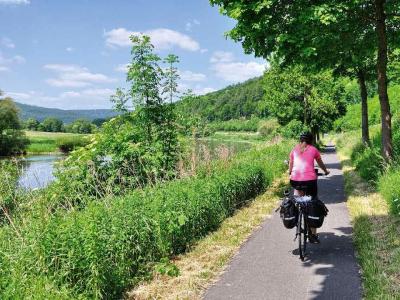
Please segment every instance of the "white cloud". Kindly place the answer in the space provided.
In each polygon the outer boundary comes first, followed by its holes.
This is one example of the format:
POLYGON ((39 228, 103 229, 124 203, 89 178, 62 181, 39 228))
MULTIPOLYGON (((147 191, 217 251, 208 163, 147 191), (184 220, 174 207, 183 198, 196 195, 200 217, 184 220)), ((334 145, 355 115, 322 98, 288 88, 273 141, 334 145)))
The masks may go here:
POLYGON ((75 49, 71 47, 67 47, 66 50, 68 52, 73 52, 75 49))
POLYGON ((128 70, 128 68, 129 64, 119 64, 114 70, 118 72, 126 73, 128 70))
POLYGON ((56 78, 50 78, 45 81, 50 85, 57 87, 86 87, 91 85, 94 83, 108 83, 113 82, 116 80, 100 73, 91 73, 87 68, 76 65, 54 64, 48 64, 43 67, 46 69, 55 72, 57 76, 56 78))
POLYGON ((199 43, 187 35, 181 33, 176 31, 164 28, 160 28, 146 31, 142 33, 138 32, 130 31, 124 28, 117 28, 105 32, 104 35, 106 39, 106 44, 111 47, 122 47, 131 46, 131 43, 129 39, 130 35, 139 35, 144 34, 150 36, 152 44, 154 45, 157 50, 167 50, 176 47, 191 51, 196 51, 200 50, 199 43))
POLYGON ((216 89, 209 87, 196 87, 193 89, 193 93, 195 93, 197 95, 202 95, 216 91, 216 89))
POLYGON ((185 30, 187 31, 191 31, 194 25, 200 25, 200 22, 196 19, 195 19, 188 21, 185 25, 185 30))
POLYGON ((15 45, 12 40, 6 37, 3 37, 0 42, 1 45, 7 48, 11 48, 11 49, 15 48, 15 45))
POLYGON ((200 53, 203 53, 201 54, 208 52, 208 49, 204 48, 202 49, 200 49, 200 53))
POLYGON ((232 52, 220 51, 215 51, 210 59, 210 62, 213 63, 221 63, 230 62, 234 60, 234 56, 232 52))
POLYGON ((263 75, 267 65, 253 61, 247 62, 241 62, 237 61, 233 53, 224 51, 215 51, 210 59, 211 64, 211 68, 215 73, 216 76, 228 82, 232 82, 232 83, 244 81, 251 78, 263 75))
POLYGON ((216 76, 226 81, 231 82, 241 82, 246 80, 257 76, 261 76, 264 72, 267 67, 263 64, 255 62, 228 62, 226 63, 217 63, 211 67, 215 72, 216 76))
POLYGON ((17 64, 22 64, 26 61, 24 57, 18 55, 12 56, 14 57, 8 58, 4 57, 2 53, 0 51, 0 71, 8 71, 10 70, 10 66, 17 64))
POLYGON ((179 73, 181 80, 186 81, 192 81, 197 82, 206 80, 206 75, 201 73, 195 73, 191 71, 180 71, 179 73))
POLYGON ((0 0, 0 6, 1 4, 8 5, 6 4, 12 5, 29 4, 30 4, 30 0, 0 0))

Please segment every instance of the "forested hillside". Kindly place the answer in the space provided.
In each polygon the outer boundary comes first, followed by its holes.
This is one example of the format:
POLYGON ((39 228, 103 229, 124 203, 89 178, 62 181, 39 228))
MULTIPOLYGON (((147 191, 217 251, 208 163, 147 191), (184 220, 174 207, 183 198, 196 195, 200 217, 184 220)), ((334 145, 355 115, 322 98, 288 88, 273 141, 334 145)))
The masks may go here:
POLYGON ((20 111, 20 116, 22 120, 26 120, 30 118, 36 119, 40 122, 49 117, 53 117, 61 120, 65 123, 70 123, 77 119, 87 119, 91 121, 95 119, 106 119, 115 116, 116 112, 112 110, 108 109, 79 110, 65 110, 35 106, 20 103, 16 103, 16 104, 20 111))
POLYGON ((195 96, 191 95, 183 98, 183 100, 178 103, 178 109, 185 115, 198 115, 210 121, 218 120, 222 121, 244 117, 248 118, 252 115, 260 117, 267 117, 268 113, 264 102, 262 101, 264 93, 262 82, 262 77, 258 77, 239 84, 229 86, 223 89, 201 96, 195 96))

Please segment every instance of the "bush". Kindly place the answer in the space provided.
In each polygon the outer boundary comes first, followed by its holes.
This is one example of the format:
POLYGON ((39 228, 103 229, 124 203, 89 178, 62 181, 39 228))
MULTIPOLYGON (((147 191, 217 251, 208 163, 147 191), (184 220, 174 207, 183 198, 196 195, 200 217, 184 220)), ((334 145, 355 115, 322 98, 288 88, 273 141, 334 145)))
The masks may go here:
POLYGON ((387 173, 386 173, 380 178, 378 186, 381 193, 388 203, 390 207, 392 213, 395 214, 400 215, 400 169, 398 166, 397 168, 389 169, 387 173))
POLYGON ((65 137, 61 137, 56 140, 56 144, 59 150, 64 153, 68 153, 80 147, 81 147, 85 146, 89 144, 89 141, 83 136, 67 136, 65 137))
POLYGON ((258 131, 260 135, 264 137, 268 137, 275 134, 278 130, 280 127, 280 126, 276 119, 269 119, 271 120, 267 120, 260 122, 260 126, 259 126, 257 131, 258 131))
POLYGON ((286 167, 283 162, 293 144, 285 143, 260 150, 253 150, 239 155, 227 166, 221 162, 214 163, 209 174, 205 171, 194 177, 169 182, 135 191, 129 195, 115 199, 91 202, 83 210, 37 218, 32 218, 31 222, 24 221, 20 225, 21 239, 11 234, 11 228, 0 230, 0 239, 6 243, 0 243, 0 265, 0 297, 5 299, 9 295, 18 295, 22 298, 32 295, 33 290, 41 293, 39 298, 50 298, 59 292, 58 298, 119 298, 124 289, 133 284, 146 275, 150 267, 163 258, 183 252, 195 241, 218 227, 222 221, 247 201, 263 191, 286 167))
POLYGON ((226 121, 213 122, 209 124, 209 126, 212 130, 217 131, 244 131, 257 132, 259 125, 261 119, 260 119, 256 117, 253 117, 249 119, 233 119, 226 121))

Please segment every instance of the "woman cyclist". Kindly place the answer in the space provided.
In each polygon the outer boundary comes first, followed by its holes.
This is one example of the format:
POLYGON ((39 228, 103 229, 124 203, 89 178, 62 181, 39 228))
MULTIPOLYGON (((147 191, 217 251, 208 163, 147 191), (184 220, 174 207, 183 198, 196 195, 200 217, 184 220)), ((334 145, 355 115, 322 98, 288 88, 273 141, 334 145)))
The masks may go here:
MULTIPOLYGON (((321 158, 319 151, 312 144, 313 136, 310 132, 305 132, 300 135, 300 143, 294 147, 290 154, 289 168, 290 182, 292 187, 296 190, 300 190, 306 195, 313 197, 317 197, 317 176, 314 165, 314 160, 318 163, 319 167, 323 170, 326 176, 330 173, 327 169, 321 158)), ((320 243, 317 233, 316 228, 310 228, 310 232, 309 239, 310 243, 320 243)))

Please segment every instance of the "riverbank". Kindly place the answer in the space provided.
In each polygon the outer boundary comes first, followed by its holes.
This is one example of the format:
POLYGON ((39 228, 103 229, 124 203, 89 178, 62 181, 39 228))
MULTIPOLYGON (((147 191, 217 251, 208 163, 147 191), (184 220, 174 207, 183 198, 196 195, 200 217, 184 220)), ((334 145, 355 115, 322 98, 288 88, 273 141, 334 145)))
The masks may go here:
POLYGON ((30 143, 27 149, 27 154, 58 154, 63 152, 62 149, 65 149, 65 145, 69 146, 69 148, 80 145, 84 145, 88 142, 90 135, 82 134, 78 134, 55 132, 25 131, 27 137, 30 143))

